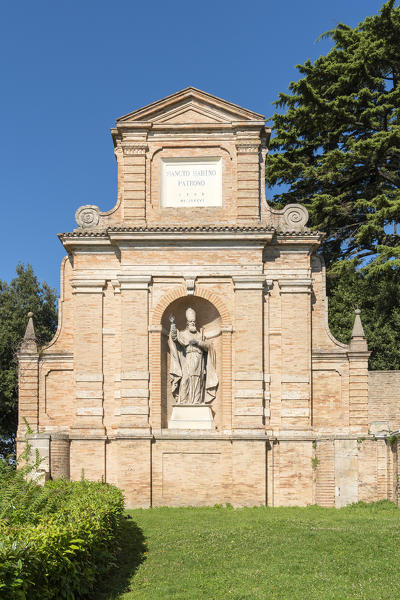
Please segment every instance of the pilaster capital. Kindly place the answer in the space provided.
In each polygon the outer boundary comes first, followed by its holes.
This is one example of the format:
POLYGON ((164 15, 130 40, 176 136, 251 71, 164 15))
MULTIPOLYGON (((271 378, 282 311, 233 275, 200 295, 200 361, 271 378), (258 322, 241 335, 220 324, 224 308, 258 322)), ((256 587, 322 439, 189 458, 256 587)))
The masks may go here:
POLYGON ((103 293, 103 291, 106 281, 105 279, 71 279, 71 285, 73 289, 73 294, 82 293, 92 293, 90 294, 99 293, 103 293))
POLYGON ((352 360, 357 361, 368 361, 370 354, 371 356, 371 351, 365 350, 361 350, 351 351, 351 350, 347 352, 347 355, 350 361, 352 360))
POLYGON ((20 351, 18 354, 18 360, 20 363, 24 363, 25 369, 29 365, 29 369, 36 368, 38 368, 37 367, 39 360, 39 354, 36 350, 36 352, 30 352, 32 353, 20 351))
POLYGON ((279 286, 281 294, 286 293, 303 293, 310 294, 312 289, 312 280, 309 278, 305 279, 284 279, 278 281, 279 286))
POLYGON ((50 433, 51 439, 51 441, 65 441, 69 442, 69 433, 64 431, 59 431, 61 432, 52 432, 50 433))
POLYGON ((229 333, 229 334, 233 333, 233 326, 231 325, 221 326, 221 332, 222 334, 226 333, 225 334, 229 333))
POLYGON ((148 149, 148 145, 143 143, 139 144, 126 143, 122 143, 122 147, 123 153, 126 156, 137 155, 145 155, 148 149))
POLYGON ((234 289, 237 290, 262 290, 264 287, 265 279, 264 275, 240 275, 233 277, 234 289))
POLYGON ((111 282, 114 291, 114 295, 119 294, 120 294, 121 290, 121 285, 119 280, 117 279, 112 279, 111 282))
POLYGON ((136 275, 122 274, 118 274, 117 278, 120 284, 121 291, 126 290, 148 290, 151 280, 151 276, 147 275, 136 275))
POLYGON ((243 142, 241 143, 237 143, 236 145, 237 153, 254 154, 258 154, 260 148, 260 144, 259 143, 247 142, 248 143, 243 142))
POLYGON ((271 279, 265 279, 265 291, 267 296, 271 291, 274 285, 274 281, 271 279))

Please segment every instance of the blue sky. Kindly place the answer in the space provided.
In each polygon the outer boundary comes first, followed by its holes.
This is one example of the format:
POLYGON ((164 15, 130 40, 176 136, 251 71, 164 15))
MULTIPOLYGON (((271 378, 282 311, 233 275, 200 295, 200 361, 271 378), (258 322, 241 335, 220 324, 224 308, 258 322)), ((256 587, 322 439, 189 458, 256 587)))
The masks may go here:
POLYGON ((380 9, 382 2, 375 0, 318 0, 275 2, 264 0, 219 0, 152 2, 120 0, 22 1, 2 2, 0 10, 0 55, 2 90, 0 97, 2 140, 0 147, 0 196, 2 215, 0 221, 0 279, 10 281, 18 261, 32 264, 36 274, 58 290, 60 261, 65 253, 55 234, 75 228, 74 212, 81 204, 97 204, 104 211, 116 204, 116 168, 110 130, 119 116, 191 85, 270 117, 279 91, 286 91, 290 81, 299 78, 294 65, 327 53, 330 41, 315 41, 319 35, 341 21, 353 26, 380 9))

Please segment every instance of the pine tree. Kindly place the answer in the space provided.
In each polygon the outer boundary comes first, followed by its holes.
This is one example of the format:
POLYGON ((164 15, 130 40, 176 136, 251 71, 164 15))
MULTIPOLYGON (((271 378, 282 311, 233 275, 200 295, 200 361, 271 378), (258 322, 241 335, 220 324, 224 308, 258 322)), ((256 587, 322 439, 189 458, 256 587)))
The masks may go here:
POLYGON ((285 189, 271 198, 279 206, 296 201, 306 205, 310 213, 311 225, 327 233, 323 248, 328 267, 337 261, 357 258, 372 273, 378 270, 400 267, 400 243, 396 228, 400 213, 400 10, 394 0, 388 0, 377 15, 368 17, 354 29, 342 23, 325 35, 333 40, 334 46, 326 55, 297 67, 303 77, 289 86, 290 94, 281 93, 276 104, 280 109, 287 109, 284 114, 275 113, 273 117, 273 137, 266 173, 268 185, 284 184, 285 189))
POLYGON ((17 402, 18 396, 17 353, 24 334, 27 323, 27 315, 29 311, 34 312, 35 330, 39 346, 44 345, 53 337, 57 327, 56 292, 45 283, 40 284, 30 265, 25 266, 20 263, 16 269, 17 276, 9 284, 0 280, 0 455, 12 449, 17 426, 17 402))
POLYGON ((362 270, 356 268, 355 261, 343 261, 343 267, 339 272, 332 270, 328 278, 329 312, 329 325, 332 332, 339 340, 348 343, 350 339, 354 317, 353 309, 357 307, 361 309, 362 320, 371 355, 369 365, 370 370, 380 369, 385 370, 400 369, 400 270, 396 269, 384 271, 378 274, 372 273, 367 274, 362 270))

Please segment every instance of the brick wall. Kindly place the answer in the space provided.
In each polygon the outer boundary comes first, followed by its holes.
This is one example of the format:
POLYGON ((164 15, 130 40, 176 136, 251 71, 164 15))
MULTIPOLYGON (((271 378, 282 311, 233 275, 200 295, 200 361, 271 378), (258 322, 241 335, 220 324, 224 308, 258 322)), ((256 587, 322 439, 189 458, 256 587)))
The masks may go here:
POLYGON ((369 404, 368 411, 370 424, 377 422, 385 422, 389 425, 389 430, 392 431, 400 429, 400 371, 369 371, 368 376, 368 390, 369 404))
POLYGON ((119 119, 113 133, 118 165, 118 196, 115 208, 97 214, 98 224, 59 236, 69 255, 62 262, 59 328, 52 342, 38 356, 35 349, 20 358, 20 434, 24 416, 50 443, 50 469, 54 477, 68 474, 78 480, 83 470, 87 478, 112 482, 123 489, 129 506, 231 503, 237 505, 339 505, 352 501, 395 497, 395 475, 398 459, 385 441, 372 442, 367 431, 373 421, 388 421, 391 429, 400 428, 400 373, 368 373, 365 339, 352 348, 335 340, 328 329, 323 259, 314 255, 322 236, 296 225, 302 211, 289 223, 264 203, 263 175, 267 133, 261 116, 194 90, 173 96, 119 119), (212 407, 216 430, 204 435, 189 430, 179 435, 167 429, 173 402, 170 386, 167 341, 170 314, 174 312, 179 329, 185 326, 184 312, 189 305, 197 310, 198 325, 211 335, 216 353, 219 385, 212 407), (222 166, 222 206, 167 208, 161 204, 161 159, 220 158, 222 166))

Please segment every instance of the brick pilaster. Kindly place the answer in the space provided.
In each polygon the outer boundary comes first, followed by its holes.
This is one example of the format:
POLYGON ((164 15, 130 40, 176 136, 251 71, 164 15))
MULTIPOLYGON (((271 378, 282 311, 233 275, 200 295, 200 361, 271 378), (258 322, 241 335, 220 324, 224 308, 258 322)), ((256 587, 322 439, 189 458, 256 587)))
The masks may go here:
POLYGON ((103 354, 102 349, 103 305, 103 291, 106 280, 98 279, 87 280, 75 279, 72 283, 74 298, 74 360, 76 407, 75 421, 72 429, 74 435, 95 436, 104 435, 105 430, 103 422, 103 354))
POLYGON ((122 147, 123 151, 123 211, 124 221, 128 224, 135 222, 144 222, 146 217, 146 153, 148 149, 147 145, 143 143, 140 144, 124 143, 122 147))
POLYGON ((235 298, 234 371, 235 388, 234 393, 233 429, 248 429, 252 430, 264 428, 264 383, 263 360, 263 298, 264 276, 239 276, 234 278, 235 298))
POLYGON ((260 218, 260 161, 259 157, 260 153, 260 143, 255 143, 255 139, 247 142, 244 140, 236 145, 237 153, 237 216, 238 222, 242 221, 257 220, 260 218))
POLYGON ((149 366, 148 317, 149 290, 150 276, 120 275, 118 278, 121 285, 121 301, 122 321, 121 344, 121 376, 120 399, 120 415, 118 429, 119 434, 124 435, 149 433, 149 366))
POLYGON ((281 299, 281 328, 282 334, 281 349, 281 428, 286 429, 308 429, 311 425, 311 279, 287 279, 278 281, 281 299))

